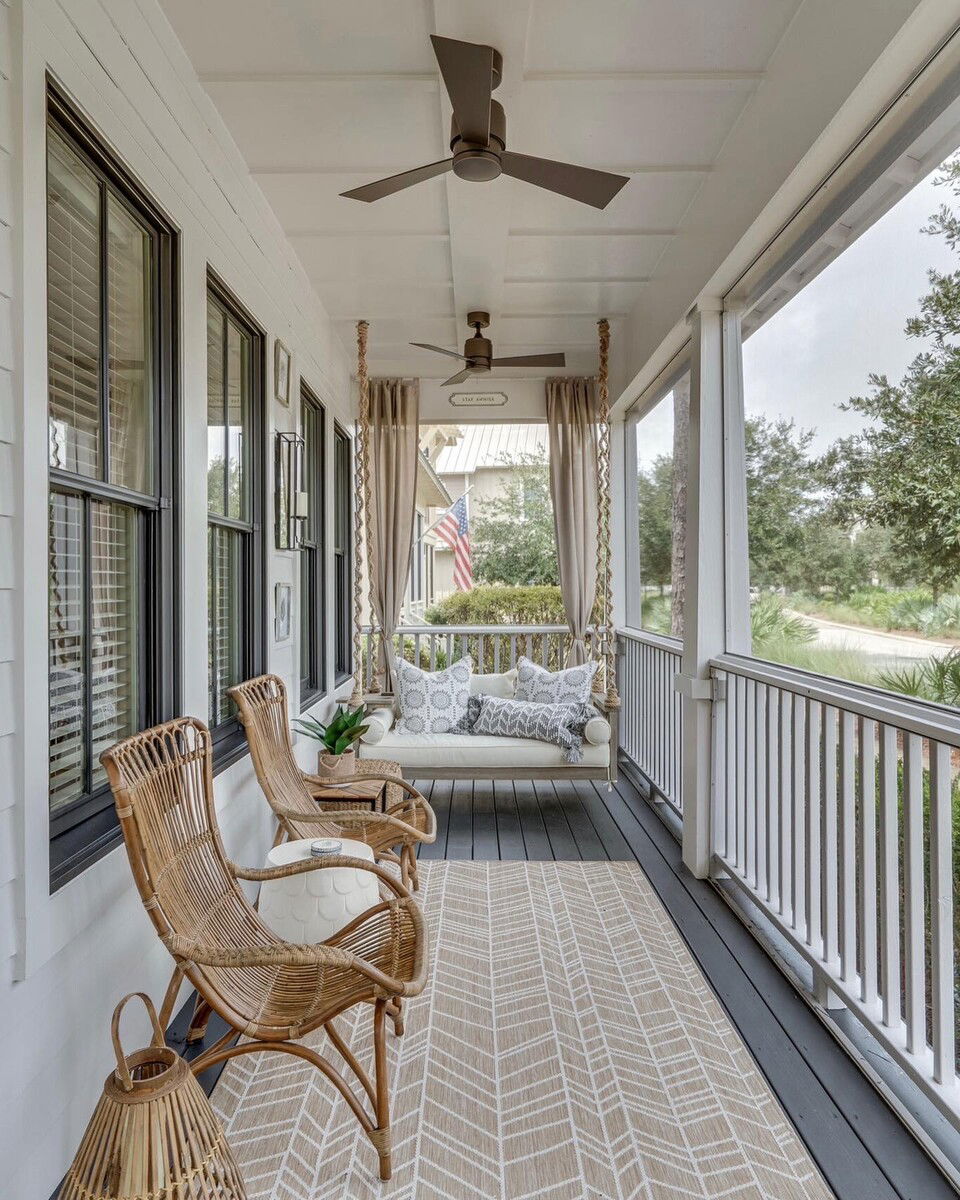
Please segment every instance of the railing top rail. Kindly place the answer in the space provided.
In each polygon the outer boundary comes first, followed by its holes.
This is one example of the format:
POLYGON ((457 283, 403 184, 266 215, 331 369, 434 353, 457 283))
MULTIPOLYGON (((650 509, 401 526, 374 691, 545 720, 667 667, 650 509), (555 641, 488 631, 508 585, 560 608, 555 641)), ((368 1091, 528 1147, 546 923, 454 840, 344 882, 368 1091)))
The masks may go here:
POLYGON ((710 668, 750 679, 925 737, 960 748, 960 712, 922 700, 901 696, 868 686, 852 683, 740 655, 726 654, 710 661, 710 668))
MULTIPOLYGON (((472 635, 494 636, 492 635, 568 634, 568 626, 558 624, 546 625, 509 625, 505 624, 485 625, 466 624, 456 625, 423 624, 398 626, 395 632, 399 635, 472 635)), ((370 627, 365 625, 363 631, 370 633, 370 627)))
POLYGON ((683 643, 681 638, 674 637, 670 635, 664 635, 633 627, 617 627, 617 636, 639 642, 678 654, 682 652, 683 643))

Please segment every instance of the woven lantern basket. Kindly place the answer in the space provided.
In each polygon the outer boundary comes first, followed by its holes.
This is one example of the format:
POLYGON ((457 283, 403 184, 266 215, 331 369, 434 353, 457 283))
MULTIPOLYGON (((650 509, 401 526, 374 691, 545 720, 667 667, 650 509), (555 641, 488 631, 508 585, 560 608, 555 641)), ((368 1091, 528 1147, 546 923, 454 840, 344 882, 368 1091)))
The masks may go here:
POLYGON ((105 1081, 103 1094, 91 1119, 60 1194, 60 1200, 247 1200, 247 1194, 220 1124, 186 1062, 166 1045, 153 1005, 145 993, 133 993, 123 998, 113 1013, 112 1034, 118 1068, 105 1081), (155 1032, 150 1046, 125 1056, 119 1041, 119 1019, 124 1006, 135 995, 144 1001, 155 1032))

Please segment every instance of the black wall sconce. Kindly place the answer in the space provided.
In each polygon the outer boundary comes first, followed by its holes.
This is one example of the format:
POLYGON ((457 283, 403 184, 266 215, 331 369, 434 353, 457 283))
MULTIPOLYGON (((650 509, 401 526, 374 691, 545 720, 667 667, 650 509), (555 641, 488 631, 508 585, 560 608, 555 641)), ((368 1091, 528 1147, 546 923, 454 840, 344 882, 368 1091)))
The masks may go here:
POLYGON ((275 436, 275 530, 276 548, 280 550, 297 550, 302 546, 308 511, 308 494, 303 490, 304 454, 305 441, 299 434, 291 432, 278 432, 275 436))

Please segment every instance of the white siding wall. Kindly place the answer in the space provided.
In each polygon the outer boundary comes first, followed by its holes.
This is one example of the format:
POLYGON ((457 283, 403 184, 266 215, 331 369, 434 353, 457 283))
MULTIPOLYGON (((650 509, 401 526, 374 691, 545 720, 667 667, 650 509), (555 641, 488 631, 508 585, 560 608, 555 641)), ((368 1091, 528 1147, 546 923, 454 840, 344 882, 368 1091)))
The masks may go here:
MULTIPOLYGON (((4 1030, 0 1096, 0 1194, 21 1200, 47 1200, 68 1165, 110 1066, 108 1018, 119 995, 134 988, 161 995, 170 966, 135 895, 123 849, 117 849, 51 898, 47 883, 46 524, 44 116, 45 73, 49 70, 181 230, 182 527, 184 532, 181 565, 183 707, 188 713, 206 714, 205 278, 208 262, 269 333, 268 375, 272 377, 273 336, 280 336, 294 354, 293 396, 301 371, 326 406, 330 446, 333 420, 350 425, 349 362, 276 221, 153 0, 0 0, 0 1028, 4 1030)), ((269 844, 271 828, 247 759, 215 781, 228 852, 241 861, 258 862, 269 844)), ((281 579, 296 584, 297 556, 269 551, 269 667, 285 677, 292 691, 298 678, 296 638, 278 646, 272 639, 273 584, 281 579)), ((270 430, 295 427, 298 411, 270 403, 270 430)), ((272 545, 272 514, 267 503, 267 546, 272 545)), ((145 1032, 131 1020, 131 1044, 145 1032)))

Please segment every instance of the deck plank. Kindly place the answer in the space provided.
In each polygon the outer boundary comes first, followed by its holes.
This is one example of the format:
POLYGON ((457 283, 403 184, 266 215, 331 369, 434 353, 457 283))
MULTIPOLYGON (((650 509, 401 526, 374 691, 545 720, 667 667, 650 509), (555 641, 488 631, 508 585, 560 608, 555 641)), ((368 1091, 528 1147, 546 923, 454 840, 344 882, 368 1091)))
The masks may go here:
POLYGON ((494 780, 494 802, 497 824, 500 856, 501 860, 523 860, 527 857, 513 781, 507 780, 494 780))
POLYGON ((447 838, 452 787, 451 781, 431 781, 429 794, 424 792, 435 812, 437 824, 437 836, 433 843, 419 846, 418 857, 425 859, 442 859, 446 857, 447 838))
POLYGON ((546 830, 532 781, 526 780, 517 780, 514 785, 515 795, 527 860, 532 861, 553 860, 554 854, 546 830))
POLYGON ((499 860, 500 856, 498 839, 497 822, 494 804, 493 780, 479 780, 474 781, 473 792, 473 858, 480 860, 499 860))
POLYGON ((584 861, 602 861, 610 858, 597 831, 580 798, 582 786, 573 780, 559 780, 554 782, 555 794, 576 844, 579 855, 584 861))
POLYGON ((559 861, 580 860, 581 856, 576 839, 570 827, 562 804, 557 794, 553 780, 533 780, 533 785, 552 850, 552 857, 559 861))
POLYGON ((446 857, 450 859, 469 859, 473 857, 473 781, 454 781, 450 805, 446 857))

